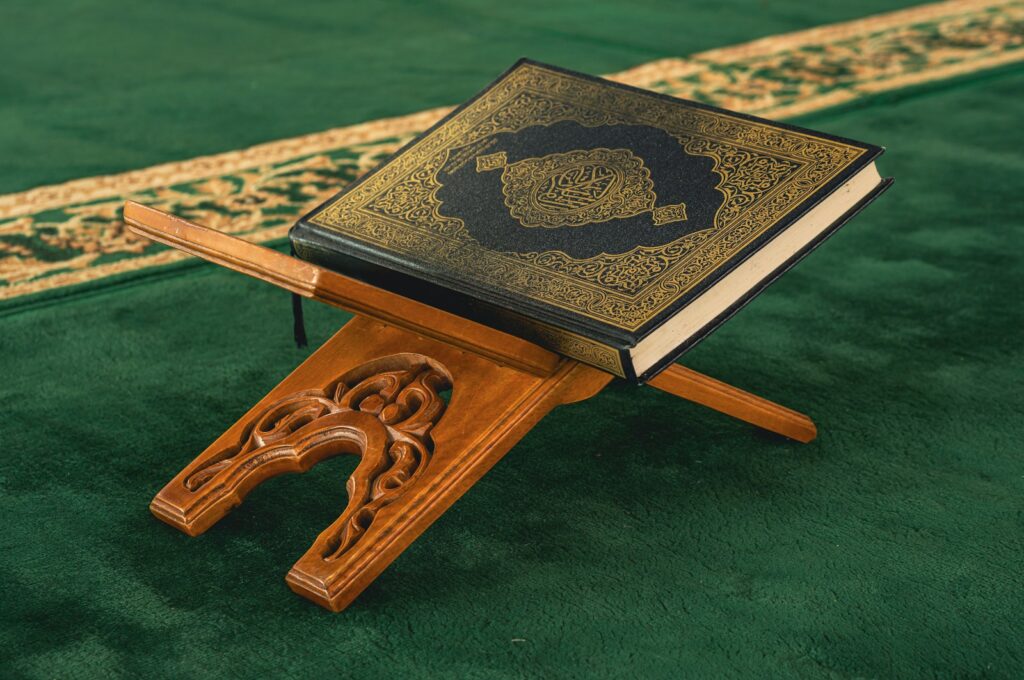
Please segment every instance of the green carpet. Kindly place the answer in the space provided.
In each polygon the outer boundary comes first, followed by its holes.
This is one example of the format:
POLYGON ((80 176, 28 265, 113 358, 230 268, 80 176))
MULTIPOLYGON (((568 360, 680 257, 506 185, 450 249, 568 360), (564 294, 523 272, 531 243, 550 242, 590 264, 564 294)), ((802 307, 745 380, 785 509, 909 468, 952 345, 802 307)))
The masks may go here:
MULTIPOLYGON (((802 118, 802 124, 888 146, 881 170, 898 178, 895 188, 686 358, 686 365, 814 415, 821 437, 809 446, 791 443, 650 389, 615 386, 590 401, 556 410, 339 616, 291 594, 282 575, 345 504, 344 480, 356 461, 342 458, 266 483, 204 537, 190 539, 153 519, 145 507, 162 485, 306 355, 291 344, 287 294, 212 265, 187 266, 15 311, 0 318, 0 445, 0 577, 0 676, 32 678, 161 677, 1021 677, 1024 673, 1024 352, 1022 169, 1024 69, 1014 67, 886 95, 802 118)), ((521 54, 595 72, 867 14, 890 3, 728 3, 721 8, 535 4, 531 9, 451 3, 428 9, 412 2, 362 14, 331 4, 188 2, 160 11, 129 3, 76 2, 60 10, 18 1, 0 9, 7 54, 0 88, 10 94, 0 114, 0 191, 126 169, 460 100, 521 54)), ((311 342, 323 342, 347 317, 326 306, 306 305, 311 342)))
POLYGON ((0 6, 4 67, 0 73, 0 141, 5 163, 0 164, 0 193, 76 178, 144 167, 359 122, 462 102, 522 56, 591 73, 606 73, 643 63, 913 5, 908 0, 818 4, 732 0, 688 6, 662 0, 627 5, 611 0, 492 2, 482 0, 370 3, 305 0, 296 3, 267 0, 181 0, 172 6, 128 0, 65 0, 59 3, 6 0, 0 6))

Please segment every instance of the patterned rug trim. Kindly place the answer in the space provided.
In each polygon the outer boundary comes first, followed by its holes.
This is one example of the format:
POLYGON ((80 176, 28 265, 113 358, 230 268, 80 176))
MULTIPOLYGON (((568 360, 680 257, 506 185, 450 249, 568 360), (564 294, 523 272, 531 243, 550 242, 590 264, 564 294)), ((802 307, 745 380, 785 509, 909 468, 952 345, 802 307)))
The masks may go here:
MULTIPOLYGON (((126 234, 119 212, 125 199, 136 200, 259 243, 282 238, 295 218, 381 161, 451 109, 443 107, 395 118, 383 119, 259 145, 239 150, 112 175, 92 177, 0 196, 0 301, 13 299, 182 260, 186 255, 126 234)), ((680 58, 661 59, 607 77, 631 85, 771 118, 787 118, 845 104, 874 94, 956 77, 1024 60, 1024 0, 954 0, 763 39, 680 58)))

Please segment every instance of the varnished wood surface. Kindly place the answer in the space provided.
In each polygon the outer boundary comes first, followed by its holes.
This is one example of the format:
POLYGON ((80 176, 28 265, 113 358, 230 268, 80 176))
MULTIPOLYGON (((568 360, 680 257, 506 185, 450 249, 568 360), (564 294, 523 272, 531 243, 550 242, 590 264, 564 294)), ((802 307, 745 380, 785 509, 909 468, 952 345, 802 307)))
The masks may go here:
MULTIPOLYGON (((192 536, 203 533, 242 501, 250 490, 271 477, 288 472, 304 472, 323 459, 348 453, 361 458, 347 485, 348 502, 338 519, 323 531, 285 577, 292 590, 336 612, 345 608, 417 537, 554 407, 592 397, 613 379, 613 375, 553 353, 521 339, 257 245, 129 201, 124 219, 137 233, 292 291, 360 313, 177 475, 153 499, 150 510, 161 520, 192 536)), ((815 438, 815 427, 808 417, 678 365, 673 366, 647 384, 804 443, 815 438)))
MULTIPOLYGON (((298 294, 362 314, 451 344, 540 376, 548 375, 558 363, 559 356, 530 342, 278 252, 190 222, 153 208, 129 201, 124 206, 124 220, 133 231, 149 238, 276 285, 298 294)), ((816 427, 807 416, 675 364, 647 383, 651 386, 801 442, 809 442, 816 437, 816 427)))
POLYGON ((804 443, 812 441, 817 435, 816 425, 807 416, 677 364, 669 367, 646 383, 658 389, 705 406, 762 428, 804 443))
POLYGON ((292 590, 336 612, 346 607, 379 573, 555 406, 588 398, 602 389, 613 376, 572 360, 561 360, 549 376, 541 377, 497 363, 479 355, 372 320, 356 317, 251 409, 157 494, 150 507, 157 517, 191 536, 204 532, 243 500, 248 491, 271 477, 288 472, 304 472, 319 461, 335 455, 354 454, 362 458, 347 485, 349 503, 337 520, 324 530, 285 578, 292 590), (450 388, 450 401, 445 405, 438 395, 450 388))
POLYGON ((539 375, 547 375, 560 361, 559 355, 517 337, 284 254, 128 200, 124 207, 124 221, 133 232, 183 251, 268 282, 297 294, 322 301, 338 307, 465 348, 505 364, 539 375))

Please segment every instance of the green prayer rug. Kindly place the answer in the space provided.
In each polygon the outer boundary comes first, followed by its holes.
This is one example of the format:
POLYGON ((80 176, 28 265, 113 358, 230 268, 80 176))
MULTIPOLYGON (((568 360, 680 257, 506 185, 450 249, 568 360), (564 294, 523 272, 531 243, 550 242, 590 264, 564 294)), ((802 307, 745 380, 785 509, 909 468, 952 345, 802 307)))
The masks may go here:
MULTIPOLYGON (((990 0, 911 5, 886 13, 892 3, 756 3, 740 0, 693 8, 667 3, 396 4, 386 9, 341 5, 213 2, 170 8, 115 1, 53 8, 17 2, 0 9, 9 66, 2 76, 0 199, 1 513, 0 676, 7 677, 1019 677, 1024 673, 1024 349, 1022 180, 1024 176, 1024 2, 990 0), (812 445, 794 444, 651 389, 614 386, 590 401, 556 410, 389 568, 346 612, 335 616, 290 593, 281 576, 345 504, 344 482, 356 462, 345 457, 266 483, 206 535, 192 540, 153 519, 146 506, 158 489, 308 354, 293 345, 287 293, 126 234, 119 207, 130 198, 277 248, 294 218, 369 169, 524 54, 662 92, 884 144, 881 171, 898 179, 895 188, 689 355, 684 364, 812 415, 821 435, 812 445)), ((306 311, 311 344, 321 343, 349 317, 312 303, 306 311)))

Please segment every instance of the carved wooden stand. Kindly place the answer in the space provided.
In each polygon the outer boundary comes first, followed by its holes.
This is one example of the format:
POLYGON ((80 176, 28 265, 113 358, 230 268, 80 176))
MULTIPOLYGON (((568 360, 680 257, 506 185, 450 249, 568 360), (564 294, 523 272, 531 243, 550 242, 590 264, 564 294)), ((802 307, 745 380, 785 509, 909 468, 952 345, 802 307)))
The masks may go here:
POLYGON ((500 365, 481 356, 371 320, 356 316, 157 494, 150 507, 159 518, 190 535, 199 535, 237 506, 251 489, 268 478, 287 472, 304 472, 324 458, 349 453, 362 456, 346 487, 350 498, 345 509, 289 571, 286 580, 291 589, 336 612, 349 604, 387 565, 489 469, 554 406, 593 396, 612 376, 567 359, 545 378, 500 365), (452 391, 447 408, 441 393, 452 391))
MULTIPOLYGON (((609 374, 495 330, 131 202, 125 206, 125 220, 132 230, 301 294, 362 313, 349 322, 161 490, 149 506, 158 518, 192 536, 203 533, 242 501, 252 488, 277 474, 306 471, 323 459, 342 454, 357 454, 361 458, 347 485, 348 505, 289 571, 285 580, 294 591, 336 612, 346 608, 388 565, 554 407, 592 397, 614 378, 609 374)), ((808 417, 676 365, 650 381, 650 385, 800 441, 811 441, 816 433, 808 417)))

